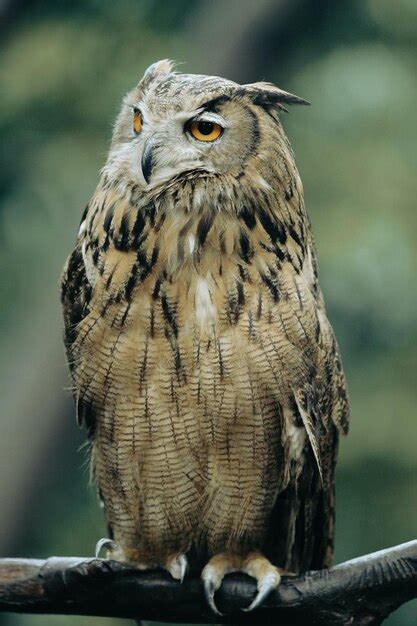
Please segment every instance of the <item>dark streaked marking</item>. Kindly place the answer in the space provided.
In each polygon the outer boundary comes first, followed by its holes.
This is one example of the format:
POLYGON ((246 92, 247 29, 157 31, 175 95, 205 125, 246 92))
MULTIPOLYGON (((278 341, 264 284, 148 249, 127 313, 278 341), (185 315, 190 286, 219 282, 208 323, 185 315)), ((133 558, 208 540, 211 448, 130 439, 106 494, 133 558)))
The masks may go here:
POLYGON ((220 341, 218 339, 217 343, 218 355, 219 363, 219 367, 220 379, 223 380, 224 376, 224 366, 223 357, 221 349, 220 341))
POLYGON ((226 102, 231 100, 233 96, 232 94, 230 95, 222 95, 212 99, 201 105, 201 107, 204 111, 209 112, 218 112, 219 108, 226 102))
POLYGON ((174 382, 172 378, 171 377, 170 384, 170 397, 172 402, 174 403, 176 399, 176 394, 174 386, 174 382))
POLYGON ((240 212, 240 216, 243 220, 249 230, 251 230, 255 227, 256 223, 256 218, 254 212, 252 208, 243 207, 240 212))
MULTIPOLYGON (((244 282, 248 279, 249 279, 249 275, 247 271, 243 266, 243 265, 239 263, 238 265, 238 269, 241 280, 244 282)), ((249 281, 250 283, 250 280, 249 281)))
POLYGON ((168 300, 166 295, 162 295, 161 298, 162 311, 166 322, 171 329, 176 338, 178 334, 178 328, 176 320, 176 312, 174 307, 169 304, 168 300))
POLYGON ((228 320, 231 325, 236 324, 240 316, 242 308, 244 304, 245 300, 244 289, 243 285, 240 281, 236 283, 236 293, 230 294, 227 300, 228 306, 228 320))
POLYGON ((106 215, 103 222, 103 228, 107 235, 109 232, 114 213, 114 205, 112 205, 107 211, 106 215))
POLYGON ((261 279, 268 288, 272 296, 274 301, 277 302, 279 299, 279 292, 277 287, 275 284, 272 280, 270 276, 264 274, 260 274, 261 279))
POLYGON ((286 256, 285 254, 278 245, 277 245, 275 249, 275 252, 279 260, 282 262, 285 260, 286 256))
POLYGON ((275 246, 267 245, 264 242, 260 241, 259 240, 259 244, 261 248, 267 252, 274 253, 275 253, 275 246))
POLYGON ((108 249, 110 244, 109 237, 110 236, 106 235, 105 239, 101 247, 103 252, 106 252, 108 249))
POLYGON ((151 258, 149 264, 151 269, 156 264, 159 254, 159 249, 157 245, 155 245, 152 252, 151 258))
POLYGON ((286 242, 287 236, 284 226, 280 220, 276 218, 273 219, 270 214, 263 209, 259 208, 258 213, 259 218, 261 222, 262 226, 269 236, 272 242, 276 243, 277 239, 282 244, 286 242))
POLYGON ((154 289, 152 295, 153 300, 157 300, 160 294, 161 282, 161 280, 162 279, 158 278, 155 283, 154 289))
POLYGON ((125 322, 129 312, 131 305, 131 301, 129 301, 126 307, 120 322, 121 326, 124 326, 125 322))
POLYGON ((125 287, 125 297, 128 301, 131 298, 133 290, 136 285, 137 281, 138 269, 138 265, 135 263, 132 267, 130 274, 125 287))
POLYGON ((155 313, 154 308, 152 305, 150 312, 150 334, 153 339, 155 335, 155 313))
POLYGON ((114 239, 114 244, 116 249, 122 251, 128 251, 130 246, 129 245, 129 219, 127 214, 125 213, 122 217, 118 234, 118 237, 114 239))
POLYGON ((155 226, 155 220, 156 212, 156 208, 154 204, 151 204, 146 207, 146 212, 149 218, 150 224, 152 228, 155 226))
POLYGON ((100 316, 103 317, 105 316, 108 310, 113 303, 114 305, 115 299, 111 295, 107 300, 102 308, 101 308, 100 312, 100 316))
POLYGON ((142 392, 142 387, 145 380, 147 366, 148 356, 148 338, 146 338, 146 339, 143 358, 142 362, 140 366, 139 375, 139 394, 143 393, 142 392))
POLYGON ((249 340, 255 339, 256 337, 254 329, 253 315, 251 310, 249 310, 248 313, 248 330, 249 340))
POLYGON ((258 294, 258 299, 256 317, 259 322, 262 314, 262 294, 260 291, 258 294))
POLYGON ((239 307, 243 306, 245 302, 244 288, 242 283, 241 282, 237 282, 237 300, 239 307))
POLYGON ((151 257, 148 262, 146 255, 139 249, 137 253, 137 263, 141 269, 140 277, 139 278, 142 283, 147 278, 152 270, 158 258, 159 250, 156 244, 153 249, 151 257))
POLYGON ((180 352, 178 346, 176 346, 174 352, 174 363, 178 381, 179 383, 184 382, 186 382, 186 376, 184 371, 183 370, 182 365, 182 361, 180 352))
POLYGON ((249 263, 252 255, 249 239, 245 232, 242 230, 240 231, 239 242, 241 254, 242 259, 247 263, 249 263))
POLYGON ((139 249, 137 253, 136 261, 132 267, 130 273, 125 289, 125 295, 128 299, 130 297, 133 289, 137 282, 142 281, 148 276, 151 270, 157 259, 158 251, 156 246, 153 251, 152 256, 148 263, 146 256, 143 251, 139 249))
POLYGON ((302 248, 303 248, 303 245, 301 240, 298 234, 294 228, 294 227, 290 225, 289 228, 289 232, 291 236, 298 245, 302 248))
POLYGON ((107 289, 109 288, 113 278, 116 269, 116 265, 112 270, 107 279, 105 284, 105 288, 107 289))
POLYGON ((84 221, 87 215, 87 213, 89 208, 89 204, 87 204, 82 214, 82 216, 80 222, 80 226, 84 221))
POLYGON ((144 179, 145 179, 146 183, 149 183, 152 174, 153 166, 153 153, 152 144, 146 143, 145 141, 145 149, 142 156, 141 163, 141 167, 144 179))
POLYGON ((95 249, 92 255, 92 260, 95 267, 97 266, 99 256, 99 252, 100 252, 98 248, 95 248, 95 249))
POLYGON ((214 220, 214 217, 212 213, 208 213, 202 217, 199 222, 197 226, 196 235, 201 247, 205 244, 206 239, 214 220))
POLYGON ((138 240, 141 235, 146 223, 145 218, 141 210, 138 210, 136 219, 132 231, 133 240, 137 245, 138 240))

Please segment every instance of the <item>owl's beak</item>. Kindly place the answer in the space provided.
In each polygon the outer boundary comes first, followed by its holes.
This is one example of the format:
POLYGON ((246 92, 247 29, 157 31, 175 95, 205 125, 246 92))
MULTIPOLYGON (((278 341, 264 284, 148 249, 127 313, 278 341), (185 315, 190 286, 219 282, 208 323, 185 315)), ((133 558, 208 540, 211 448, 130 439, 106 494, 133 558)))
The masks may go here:
POLYGON ((153 155, 154 143, 152 139, 148 139, 145 143, 141 161, 141 166, 143 175, 145 180, 148 185, 152 174, 153 164, 153 155))

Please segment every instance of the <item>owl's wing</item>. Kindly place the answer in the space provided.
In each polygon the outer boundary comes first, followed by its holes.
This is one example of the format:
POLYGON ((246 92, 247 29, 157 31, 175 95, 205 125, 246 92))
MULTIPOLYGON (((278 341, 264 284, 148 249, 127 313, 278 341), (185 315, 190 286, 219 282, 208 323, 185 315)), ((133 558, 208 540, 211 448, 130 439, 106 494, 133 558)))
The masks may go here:
MULTIPOLYGON (((64 339, 69 367, 73 379, 77 365, 72 352, 72 347, 77 335, 77 328, 80 323, 89 313, 89 305, 91 297, 91 286, 87 277, 81 246, 81 242, 79 241, 65 264, 61 278, 61 299, 63 308, 64 326, 64 339)), ((77 423, 80 427, 85 422, 89 436, 91 437, 94 430, 94 420, 93 413, 89 404, 85 402, 76 389, 74 389, 74 393, 76 404, 77 423)))
MULTIPOLYGON (((337 343, 325 310, 322 296, 317 281, 316 263, 312 258, 315 278, 308 287, 314 294, 315 316, 301 306, 297 311, 300 331, 300 340, 297 347, 304 364, 305 378, 299 381, 299 386, 294 391, 292 406, 294 423, 303 424, 307 433, 309 444, 305 449, 302 466, 291 461, 289 482, 277 499, 271 517, 266 549, 273 560, 290 571, 296 572, 328 567, 332 561, 334 530, 334 484, 339 435, 347 433, 349 411, 346 384, 337 343), (315 329, 310 321, 316 319, 315 329)), ((294 310, 282 311, 284 316, 294 315, 294 310)))

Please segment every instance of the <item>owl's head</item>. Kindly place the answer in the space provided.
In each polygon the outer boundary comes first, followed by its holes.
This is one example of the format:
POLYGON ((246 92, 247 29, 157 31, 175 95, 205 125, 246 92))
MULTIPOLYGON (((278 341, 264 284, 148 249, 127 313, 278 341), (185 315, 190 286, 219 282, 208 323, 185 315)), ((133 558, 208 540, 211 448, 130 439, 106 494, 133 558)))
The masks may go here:
POLYGON ((151 190, 173 179, 194 175, 198 177, 214 175, 219 176, 226 175, 241 176, 252 158, 267 161, 269 146, 286 141, 277 114, 287 104, 307 104, 309 103, 268 83, 257 83, 241 85, 219 77, 175 73, 171 61, 163 60, 150 66, 139 83, 125 98, 115 125, 108 161, 105 169, 106 173, 147 190, 151 190))

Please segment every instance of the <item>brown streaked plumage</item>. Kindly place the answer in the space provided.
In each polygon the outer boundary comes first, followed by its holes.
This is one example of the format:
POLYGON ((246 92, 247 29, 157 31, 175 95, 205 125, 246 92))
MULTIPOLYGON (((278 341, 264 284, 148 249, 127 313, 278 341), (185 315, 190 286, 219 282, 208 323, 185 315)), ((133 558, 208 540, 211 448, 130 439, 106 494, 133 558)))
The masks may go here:
POLYGON ((345 383, 337 345, 326 315, 318 280, 315 247, 304 206, 302 185, 278 114, 286 105, 305 102, 264 82, 241 86, 223 78, 177 74, 166 61, 151 66, 137 87, 127 96, 115 126, 110 153, 97 188, 83 217, 76 245, 64 269, 62 285, 67 351, 76 396, 78 421, 86 423, 91 443, 92 466, 113 541, 112 557, 132 562, 141 567, 165 566, 177 579, 183 576, 187 558, 200 569, 211 558, 202 572, 209 601, 214 608, 213 595, 227 571, 242 570, 257 578, 259 591, 254 607, 279 581, 277 566, 294 572, 328 566, 332 558, 334 514, 334 473, 339 433, 348 431, 348 409, 345 383), (200 140, 193 138, 190 120, 201 124, 200 140), (222 133, 212 141, 204 141, 218 125, 222 133))

